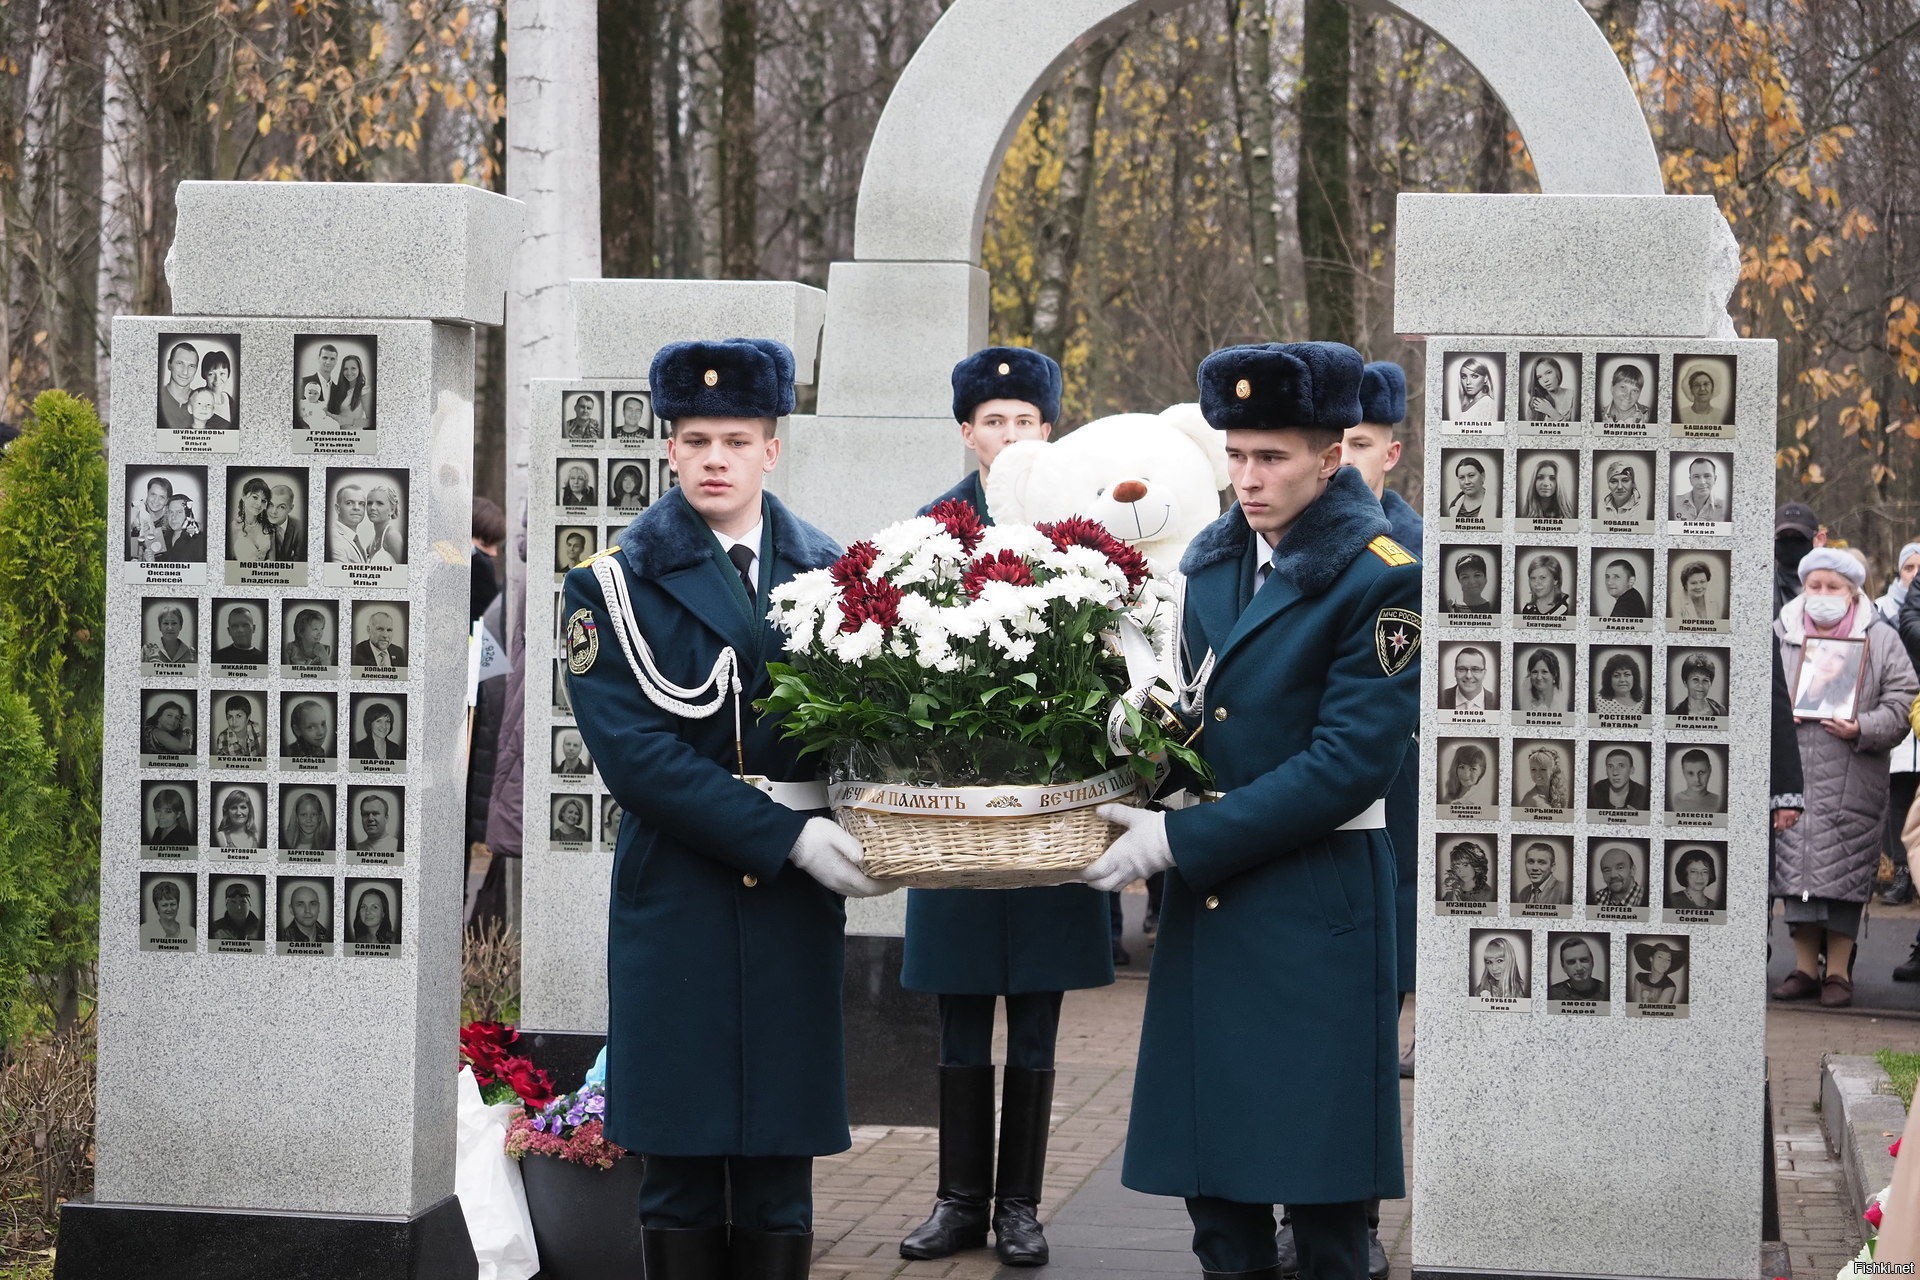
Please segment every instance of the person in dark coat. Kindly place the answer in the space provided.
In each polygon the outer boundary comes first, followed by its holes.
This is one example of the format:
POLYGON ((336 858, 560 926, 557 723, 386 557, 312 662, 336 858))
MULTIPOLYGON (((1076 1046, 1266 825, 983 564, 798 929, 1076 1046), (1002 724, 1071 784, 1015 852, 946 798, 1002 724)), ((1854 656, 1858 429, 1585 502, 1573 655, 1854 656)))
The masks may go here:
POLYGON ((801 759, 778 721, 753 711, 771 689, 766 662, 781 653, 781 638, 766 617, 771 591, 803 572, 831 565, 841 549, 762 489, 780 454, 776 420, 793 412, 793 355, 777 341, 740 339, 667 345, 655 356, 649 380, 658 414, 672 424, 668 455, 682 483, 629 525, 612 548, 569 572, 564 585, 564 642, 578 727, 622 812, 612 877, 608 948, 607 1138, 645 1157, 637 1208, 648 1280, 711 1280, 724 1275, 796 1280, 808 1274, 812 1240, 811 1159, 849 1148, 842 1008, 845 896, 885 891, 859 870, 860 843, 829 820, 816 758, 801 759), (712 673, 728 649, 737 661, 738 684, 712 673))
POLYGON ((1185 1198, 1206 1275, 1278 1280, 1273 1204, 1288 1206, 1304 1277, 1366 1275, 1368 1201, 1404 1195, 1396 1045, 1395 861, 1385 804, 1404 755, 1379 744, 1409 742, 1418 721, 1421 575, 1417 558, 1390 537, 1387 517, 1358 471, 1340 465, 1342 434, 1360 420, 1361 356, 1339 343, 1305 343, 1233 348, 1210 356, 1199 371, 1202 411, 1225 437, 1237 504, 1188 547, 1184 651, 1190 674, 1210 658, 1197 745, 1214 775, 1207 801, 1164 814, 1103 805, 1100 815, 1127 829, 1082 877, 1099 889, 1170 870, 1141 1043, 1121 1181, 1137 1191, 1185 1198))
MULTIPOLYGON (((1039 1266, 1049 1259, 1048 1245, 1037 1218, 1048 1145, 1058 1022, 1064 991, 1109 985, 1115 977, 1107 898, 1080 884, 1036 888, 909 890, 902 986, 937 996, 941 1024, 939 1178, 933 1212, 899 1245, 902 1258, 935 1259, 985 1245, 990 1222, 998 1255, 1009 1266, 1039 1266), (997 1182, 994 1167, 994 1092, 991 1042, 996 998, 1005 1002, 1008 1027, 997 1182)), ((979 457, 979 469, 917 514, 924 515, 944 501, 962 502, 991 523, 981 480, 1003 447, 1017 440, 1046 440, 1060 411, 1063 378, 1058 364, 1043 354, 1020 348, 987 348, 960 362, 953 371, 954 411, 965 445, 979 457)))

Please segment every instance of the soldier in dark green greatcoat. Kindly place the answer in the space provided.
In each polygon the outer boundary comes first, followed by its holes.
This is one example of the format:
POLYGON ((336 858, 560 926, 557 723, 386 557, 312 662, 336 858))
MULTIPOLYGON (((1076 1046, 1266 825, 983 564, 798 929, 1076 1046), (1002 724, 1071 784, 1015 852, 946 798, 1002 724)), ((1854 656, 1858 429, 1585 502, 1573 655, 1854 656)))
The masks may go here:
POLYGON ((571 699, 582 735, 623 813, 613 867, 608 943, 608 1138, 645 1156, 638 1208, 647 1280, 800 1280, 808 1274, 812 1240, 811 1158, 849 1148, 842 1015, 844 898, 884 891, 859 870, 860 844, 828 819, 817 767, 751 705, 770 691, 765 661, 780 652, 781 636, 766 620, 769 593, 802 572, 831 565, 840 548, 762 489, 781 452, 776 421, 794 409, 792 353, 777 341, 675 343, 658 353, 649 379, 657 415, 673 425, 668 454, 681 482, 632 523, 606 552, 567 574, 563 610, 571 699), (724 661, 731 652, 738 692, 724 661))
POLYGON ((1132 1189, 1186 1199, 1197 1254, 1208 1277, 1280 1280, 1272 1206, 1288 1205, 1306 1280, 1359 1280, 1367 1274, 1367 1201, 1403 1195, 1396 1038, 1395 857, 1386 828, 1386 798, 1417 720, 1420 578, 1416 557, 1392 539, 1383 509, 1357 470, 1341 465, 1343 432, 1360 421, 1361 356, 1342 344, 1308 343, 1234 348, 1210 356, 1199 372, 1202 411, 1226 439, 1236 506, 1192 543, 1181 566, 1188 579, 1183 635, 1189 677, 1206 675, 1195 701, 1204 727, 1197 742, 1214 776, 1202 803, 1164 814, 1106 805, 1101 814, 1128 829, 1082 877, 1101 890, 1169 870, 1143 1032, 1122 1179, 1132 1189))
MULTIPOLYGON (((909 890, 902 986, 937 995, 941 1022, 939 1183, 934 1211, 899 1247, 903 1258, 933 1259, 985 1245, 990 1215, 998 1257, 1010 1266, 1040 1266, 1048 1260, 1048 1246, 1036 1216, 1044 1175, 1054 1077, 1054 1050, 1063 991, 1109 985, 1113 980, 1106 897, 1080 885, 1007 890, 909 890), (992 1031, 996 996, 1006 1004, 1008 1035, 997 1182, 994 1176, 992 1031)), ((1017 440, 1045 440, 1059 415, 1062 387, 1060 367, 1045 355, 1021 348, 987 348, 962 361, 953 371, 954 413, 968 447, 979 456, 980 469, 918 514, 924 515, 941 501, 959 500, 990 521, 981 480, 1002 448, 1017 440)))

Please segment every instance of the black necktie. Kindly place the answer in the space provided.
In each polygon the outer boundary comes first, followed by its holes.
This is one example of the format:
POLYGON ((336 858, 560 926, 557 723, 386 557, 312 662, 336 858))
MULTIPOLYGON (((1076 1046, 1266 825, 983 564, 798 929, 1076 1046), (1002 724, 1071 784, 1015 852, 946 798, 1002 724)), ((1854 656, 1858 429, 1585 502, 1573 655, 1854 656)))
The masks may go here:
POLYGON ((1272 569, 1271 561, 1259 565, 1256 571, 1256 594, 1263 588, 1266 582, 1271 575, 1272 569))
POLYGON ((752 574, 756 553, 744 543, 735 543, 727 549, 727 556, 738 572, 750 603, 755 600, 755 584, 752 574))

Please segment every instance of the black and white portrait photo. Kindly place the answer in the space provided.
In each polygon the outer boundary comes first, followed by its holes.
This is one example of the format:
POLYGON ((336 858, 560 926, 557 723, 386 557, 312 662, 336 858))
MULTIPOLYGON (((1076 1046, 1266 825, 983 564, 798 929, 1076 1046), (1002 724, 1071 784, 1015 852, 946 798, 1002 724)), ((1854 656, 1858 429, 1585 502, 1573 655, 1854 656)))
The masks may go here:
POLYGON ((1531 934, 1524 930, 1483 928, 1469 930, 1469 960, 1466 978, 1468 995, 1478 1000, 1483 1010, 1526 1011, 1531 1005, 1531 934))
POLYGON ((1657 360, 1653 355, 1619 354, 1598 357, 1595 390, 1595 421, 1605 428, 1608 424, 1640 430, 1655 422, 1657 360))
POLYGON ((1625 938, 1627 975, 1626 1016, 1686 1018, 1690 1003, 1690 940, 1684 935, 1627 934, 1625 938))
POLYGON ((337 696, 333 691, 300 690, 280 693, 280 757, 283 767, 332 772, 338 759, 337 729, 339 724, 337 696))
POLYGON ((554 712, 563 715, 572 716, 572 709, 566 662, 556 658, 553 662, 552 691, 551 705, 554 712))
POLYGON ((1438 834, 1434 837, 1436 915, 1495 915, 1498 897, 1495 878, 1497 874, 1496 837, 1488 833, 1438 834))
POLYGON ((351 660, 352 674, 357 678, 401 678, 407 670, 409 605, 407 601, 355 601, 352 609, 351 660))
POLYGON ((196 948, 195 876, 190 872, 142 872, 139 879, 139 950, 147 951, 194 952, 196 948))
POLYGON ((555 529, 555 548, 554 573, 557 581, 598 549, 598 535, 596 530, 589 526, 561 526, 555 529))
POLYGON ((1731 534, 1732 457, 1728 454, 1675 451, 1670 457, 1668 487, 1668 531, 1674 533, 1731 534))
POLYGON ((1497 526, 1504 518, 1502 503, 1502 455, 1497 449, 1446 448, 1441 451, 1442 529, 1479 530, 1497 526))
POLYGON ((349 878, 344 881, 345 917, 342 932, 345 954, 352 957, 384 958, 397 955, 402 939, 402 885, 398 879, 349 878))
POLYGON ((1653 577, 1652 552, 1638 549, 1596 547, 1590 551, 1589 599, 1591 615, 1601 621, 1605 630, 1641 630, 1652 626, 1652 614, 1648 599, 1653 577))
POLYGON ((1586 1014, 1607 1014, 1610 1000, 1610 940, 1606 933, 1569 931, 1549 931, 1546 936, 1548 968, 1547 1011, 1551 1013, 1586 1014))
POLYGON ((216 688, 210 692, 210 710, 213 723, 211 745, 212 765, 217 769, 260 769, 266 767, 267 737, 266 696, 262 691, 239 691, 216 688))
POLYGON ((1496 424, 1505 420, 1505 355, 1498 353, 1455 353, 1444 357, 1444 418, 1451 424, 1496 424))
POLYGON ((603 796, 600 801, 600 846, 603 850, 611 852, 616 850, 620 827, 621 809, 617 801, 612 796, 603 796))
POLYGON ((1591 517, 1604 531, 1618 533, 1654 533, 1655 467, 1658 455, 1650 453, 1619 451, 1596 451, 1593 456, 1593 475, 1591 517))
POLYGON ((1441 548, 1442 568, 1440 594, 1442 612, 1456 615, 1470 615, 1488 620, 1500 610, 1496 601, 1501 580, 1501 552, 1497 546, 1449 545, 1441 548))
POLYGON ((1589 688, 1590 712, 1598 718, 1599 727, 1610 729, 1635 729, 1644 727, 1653 713, 1652 696, 1652 650, 1645 646, 1612 646, 1596 644, 1589 649, 1589 688))
POLYGON ((136 585, 204 585, 206 579, 207 541, 206 527, 208 472, 207 467, 173 467, 155 468, 129 467, 125 494, 126 522, 124 554, 127 581, 136 585))
POLYGON ((1515 647, 1513 678, 1514 723, 1529 725, 1553 725, 1570 723, 1573 710, 1575 675, 1573 666, 1575 651, 1572 645, 1520 644, 1515 647))
POLYGON ((407 699, 404 694, 356 693, 350 697, 350 718, 349 769, 360 772, 396 772, 404 770, 407 756, 407 699))
POLYGON ((207 927, 209 950, 215 953, 265 953, 265 924, 264 919, 266 878, 261 875, 235 875, 213 874, 208 879, 209 905, 207 927))
POLYGON ((328 468, 326 473, 328 528, 324 582, 331 586, 405 588, 406 582, 411 504, 407 485, 408 473, 403 469, 328 468))
POLYGON ((588 514, 600 507, 599 464, 596 458, 562 458, 556 463, 555 502, 558 507, 569 514, 588 514))
POLYGON ((1670 647, 1667 651, 1668 728, 1719 728, 1728 715, 1728 677, 1730 669, 1730 655, 1727 649, 1670 647))
POLYGON ((259 861, 270 843, 267 833, 267 791, 263 783, 215 782, 211 787, 208 845, 215 859, 230 861, 259 861))
POLYGON ((615 511, 637 513, 645 509, 651 502, 651 464, 645 460, 634 462, 614 462, 610 464, 607 507, 615 511))
POLYGON ((237 334, 203 334, 165 333, 158 335, 157 354, 160 365, 157 375, 156 448, 166 452, 236 452, 239 447, 238 416, 239 400, 240 342, 237 334))
POLYGON ((1499 668, 1500 649, 1496 644, 1480 642, 1450 642, 1439 645, 1441 678, 1438 705, 1442 720, 1457 723, 1484 723, 1501 710, 1500 691, 1502 686, 1499 668))
POLYGON ((1566 627, 1573 621, 1577 605, 1576 596, 1577 581, 1572 548, 1535 546, 1515 548, 1513 612, 1522 626, 1566 627))
POLYGON ((1602 741, 1589 744, 1588 821, 1645 825, 1651 808, 1650 777, 1650 748, 1644 742, 1602 741))
POLYGON ((1721 841, 1670 840, 1666 843, 1664 909, 1669 922, 1717 924, 1725 921, 1726 896, 1727 844, 1721 841))
POLYGON ((592 816, 593 800, 589 796, 577 794, 555 794, 550 798, 549 837, 550 847, 557 850, 572 851, 583 851, 592 847, 592 816))
POLYGON ((304 470, 231 467, 227 468, 227 506, 224 522, 227 585, 306 585, 309 548, 306 526, 307 498, 307 474, 304 470))
POLYGON ((371 335, 327 335, 295 335, 292 420, 297 453, 368 453, 376 451, 377 339, 371 335))
POLYGON ((1669 630, 1723 632, 1728 631, 1730 552, 1671 549, 1667 554, 1667 614, 1669 630))
POLYGON ((1571 915, 1573 850, 1572 837, 1556 835, 1514 836, 1512 843, 1509 889, 1509 900, 1516 915, 1527 917, 1563 917, 1571 915))
POLYGON ((655 427, 648 399, 644 393, 630 392, 615 392, 612 396, 614 411, 609 438, 617 443, 634 444, 655 439, 655 427))
POLYGON ((140 749, 140 764, 144 767, 191 767, 199 754, 196 710, 197 691, 188 690, 144 690, 141 696, 142 723, 140 749))
POLYGON ((561 428, 561 439, 570 442, 597 442, 605 437, 603 402, 603 394, 596 391, 568 391, 562 397, 563 422, 561 428))
POLYGON ((192 598, 159 597, 143 599, 141 603, 141 675, 146 676, 182 676, 191 674, 199 659, 199 602, 192 598))
POLYGON ((1717 744, 1668 744, 1666 765, 1667 820, 1670 825, 1723 827, 1725 823, 1728 770, 1728 747, 1717 744))
POLYGON ((267 666, 267 615, 264 600, 216 599, 213 603, 213 630, 211 659, 217 673, 253 675, 267 666))
POLYGON ((1442 817, 1473 819, 1496 815, 1499 802, 1499 743, 1497 739, 1441 738, 1438 742, 1438 777, 1436 798, 1442 817))
POLYGON ((1516 530, 1524 531, 1560 531, 1579 517, 1578 491, 1579 455, 1574 451, 1523 449, 1517 452, 1514 513, 1516 530))
POLYGON ((1512 802, 1520 818, 1539 821, 1556 821, 1571 815, 1574 779, 1573 744, 1565 740, 1517 739, 1512 742, 1512 758, 1509 771, 1512 790, 1512 802))
POLYGON ((551 773, 557 777, 587 777, 593 773, 593 764, 578 730, 570 727, 560 727, 552 730, 551 773))
POLYGON ((1587 887, 1586 904, 1591 919, 1643 921, 1648 918, 1649 894, 1647 874, 1649 843, 1645 838, 1589 837, 1587 851, 1587 887))
POLYGON ((669 459, 662 458, 657 461, 657 470, 655 486, 656 498, 664 498, 668 491, 678 485, 677 476, 669 459))
POLYGON ((287 599, 282 601, 279 658, 282 666, 297 675, 314 676, 330 674, 337 668, 339 656, 338 629, 339 603, 333 600, 315 599, 287 599))
POLYGON ((314 877, 282 876, 276 883, 277 900, 275 939, 277 954, 311 956, 331 954, 334 940, 333 921, 333 888, 331 880, 314 877))
POLYGON ((141 782, 141 825, 143 857, 179 859, 192 856, 197 846, 198 783, 192 780, 148 781, 141 782))
POLYGON ((1858 720, 1858 702, 1866 653, 1866 641, 1858 637, 1827 637, 1808 635, 1804 640, 1793 676, 1793 714, 1797 720, 1854 721, 1858 720))
POLYGON ((1521 385, 1519 399, 1520 416, 1523 421, 1542 424, 1571 424, 1579 418, 1582 365, 1582 356, 1570 353, 1522 353, 1520 357, 1521 385))
POLYGON ((279 846, 282 863, 330 864, 338 847, 334 792, 332 788, 303 784, 282 784, 278 790, 279 813, 279 846))
POLYGON ((354 785, 346 789, 348 862, 399 865, 404 859, 404 791, 398 787, 354 785))
POLYGON ((1734 358, 1730 356, 1704 355, 1676 355, 1674 359, 1673 401, 1672 406, 1676 434, 1686 436, 1724 433, 1719 430, 1702 431, 1698 428, 1724 429, 1734 422, 1737 389, 1734 358))

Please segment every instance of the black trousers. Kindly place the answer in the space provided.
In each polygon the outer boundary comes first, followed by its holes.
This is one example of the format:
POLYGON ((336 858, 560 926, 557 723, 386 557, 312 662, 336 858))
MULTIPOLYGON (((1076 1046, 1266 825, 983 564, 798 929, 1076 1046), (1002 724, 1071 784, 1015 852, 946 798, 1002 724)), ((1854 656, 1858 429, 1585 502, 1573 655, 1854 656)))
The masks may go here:
POLYGON ((993 1022, 996 998, 1006 1000, 1008 1030, 1007 1066, 1046 1071, 1053 1068, 1060 1010, 1063 992, 1014 993, 999 998, 991 995, 941 995, 937 997, 941 1028, 941 1066, 991 1066, 993 1022))
POLYGON ((806 1233, 812 1230, 811 1157, 681 1157, 647 1156, 644 1161, 637 1207, 642 1227, 657 1229, 688 1229, 729 1225, 737 1230, 768 1233, 806 1233))
MULTIPOLYGON (((1278 1260, 1273 1206, 1240 1203, 1211 1197, 1188 1198, 1185 1203, 1194 1226, 1193 1250, 1205 1271, 1231 1273, 1275 1266, 1278 1260)), ((1364 1280, 1367 1276, 1367 1201, 1287 1206, 1299 1255, 1301 1280, 1364 1280)))

